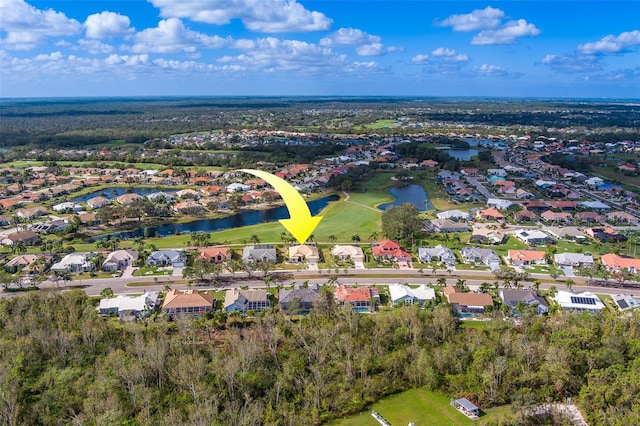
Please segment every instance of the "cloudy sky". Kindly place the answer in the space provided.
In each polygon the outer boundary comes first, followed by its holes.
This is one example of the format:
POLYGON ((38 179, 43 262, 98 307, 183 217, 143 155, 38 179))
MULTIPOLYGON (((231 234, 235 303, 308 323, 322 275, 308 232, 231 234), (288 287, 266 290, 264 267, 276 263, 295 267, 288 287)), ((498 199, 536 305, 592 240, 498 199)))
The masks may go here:
POLYGON ((50 1, 0 0, 0 97, 207 95, 364 95, 640 98, 640 1, 480 1, 380 0, 120 0, 106 1, 70 0, 50 1))

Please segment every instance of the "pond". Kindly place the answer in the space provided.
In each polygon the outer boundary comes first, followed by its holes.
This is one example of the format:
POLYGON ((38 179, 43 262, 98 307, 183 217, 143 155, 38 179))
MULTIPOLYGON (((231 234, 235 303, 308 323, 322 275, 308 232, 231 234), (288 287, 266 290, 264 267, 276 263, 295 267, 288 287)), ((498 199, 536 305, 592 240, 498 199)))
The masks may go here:
POLYGON ((420 211, 424 211, 434 209, 427 194, 422 186, 415 184, 411 184, 407 185, 394 187, 388 191, 395 199, 394 201, 377 206, 379 209, 384 210, 392 206, 398 206, 405 203, 411 203, 420 211))
POLYGON ((157 192, 164 192, 170 195, 178 191, 145 187, 135 187, 131 188, 125 187, 112 187, 110 188, 104 189, 92 192, 72 199, 71 201, 77 203, 83 203, 94 197, 102 196, 110 200, 127 193, 135 193, 139 195, 144 196, 157 192))
MULTIPOLYGON (((155 226, 137 228, 132 230, 116 232, 99 236, 88 242, 93 242, 99 239, 115 236, 124 239, 128 239, 142 236, 157 237, 184 233, 197 232, 212 232, 227 229, 247 226, 289 218, 288 210, 286 206, 280 206, 270 209, 244 212, 217 219, 204 219, 183 223, 173 223, 155 226)), ((339 199, 338 195, 335 194, 311 201, 307 203, 312 215, 316 215, 331 202, 339 199)))
POLYGON ((458 160, 463 161, 469 161, 472 157, 477 155, 479 151, 476 149, 447 149, 443 151, 450 156, 458 160))

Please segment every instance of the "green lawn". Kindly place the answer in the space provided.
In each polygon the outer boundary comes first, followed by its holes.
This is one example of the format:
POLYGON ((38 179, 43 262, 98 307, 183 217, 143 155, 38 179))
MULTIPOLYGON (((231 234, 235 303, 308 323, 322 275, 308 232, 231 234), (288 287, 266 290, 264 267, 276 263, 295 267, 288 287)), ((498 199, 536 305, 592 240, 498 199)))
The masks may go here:
POLYGON ((385 120, 378 120, 375 122, 367 124, 364 127, 368 129, 374 129, 372 130, 381 129, 392 129, 394 126, 395 120, 391 120, 387 119, 385 120))
POLYGON ((413 389, 383 399, 373 404, 371 408, 360 413, 346 418, 334 421, 329 425, 336 426, 379 426, 378 422, 371 416, 371 410, 375 410, 393 425, 406 425, 413 421, 416 426, 447 425, 483 425, 490 421, 496 422, 511 412, 508 406, 487 410, 486 415, 474 422, 469 419, 449 405, 450 397, 423 389, 413 389))

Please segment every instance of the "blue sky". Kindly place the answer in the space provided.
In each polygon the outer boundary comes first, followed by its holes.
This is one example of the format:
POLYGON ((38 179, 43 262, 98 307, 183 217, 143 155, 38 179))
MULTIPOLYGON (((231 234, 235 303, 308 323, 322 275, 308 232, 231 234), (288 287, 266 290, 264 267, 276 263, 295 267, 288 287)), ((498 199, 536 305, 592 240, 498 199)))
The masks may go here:
POLYGON ((336 95, 553 97, 640 98, 640 1, 480 1, 256 0, 182 0, 50 1, 0 0, 0 97, 206 95, 336 95))

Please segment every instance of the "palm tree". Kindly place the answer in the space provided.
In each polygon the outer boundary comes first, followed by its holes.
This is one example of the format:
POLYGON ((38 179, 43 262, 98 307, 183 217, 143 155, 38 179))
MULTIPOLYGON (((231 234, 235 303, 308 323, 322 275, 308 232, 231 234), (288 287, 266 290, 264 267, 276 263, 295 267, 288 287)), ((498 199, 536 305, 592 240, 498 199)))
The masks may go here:
POLYGON ((335 235, 331 234, 328 238, 329 238, 330 241, 333 245, 336 242, 337 238, 335 235))
POLYGON ((377 231, 374 231, 373 233, 369 235, 369 240, 372 241, 377 240, 378 236, 378 235, 377 231))
POLYGON ((257 234, 252 234, 249 241, 254 244, 259 244, 260 242, 260 240, 257 234))
POLYGON ((360 242, 361 240, 360 236, 357 234, 353 234, 351 238, 353 242, 360 242))

